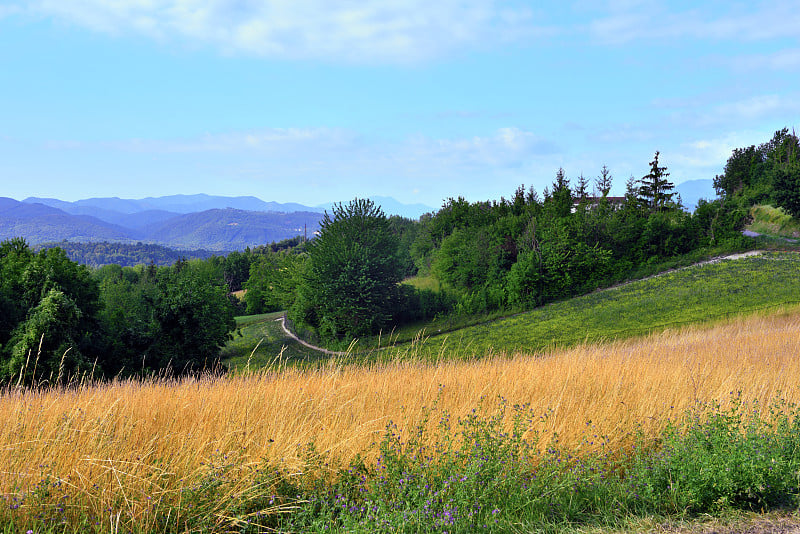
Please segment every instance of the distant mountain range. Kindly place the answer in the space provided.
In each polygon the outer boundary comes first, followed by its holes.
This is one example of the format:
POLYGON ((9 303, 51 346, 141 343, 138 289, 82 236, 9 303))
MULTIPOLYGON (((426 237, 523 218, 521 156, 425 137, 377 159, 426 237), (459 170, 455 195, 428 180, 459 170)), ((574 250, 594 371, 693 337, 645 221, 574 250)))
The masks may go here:
MULTIPOLYGON (((96 242, 103 241, 127 243, 147 242, 184 250, 203 249, 223 252, 266 244, 316 231, 323 214, 332 205, 311 207, 292 203, 265 202, 255 197, 227 197, 202 195, 179 195, 139 199, 93 198, 70 202, 49 198, 29 197, 20 202, 9 198, 0 197, 0 240, 21 236, 30 244, 66 241, 75 242, 96 242)), ((424 205, 405 205, 387 197, 372 197, 389 216, 394 214, 417 219, 421 214, 434 210, 424 205)))
MULTIPOLYGON (((141 199, 93 198, 70 202, 49 198, 28 197, 22 201, 0 197, 0 240, 21 236, 31 245, 64 241, 83 242, 151 243, 182 250, 202 249, 220 252, 238 250, 306 234, 310 236, 316 231, 325 210, 330 211, 333 204, 310 206, 293 203, 266 202, 251 196, 229 197, 199 194, 152 197, 141 199)), ((692 180, 677 185, 674 191, 680 194, 685 208, 694 210, 700 198, 715 199, 712 180, 692 180)), ((370 197, 387 214, 415 219, 436 209, 420 204, 406 205, 388 197, 370 197)))

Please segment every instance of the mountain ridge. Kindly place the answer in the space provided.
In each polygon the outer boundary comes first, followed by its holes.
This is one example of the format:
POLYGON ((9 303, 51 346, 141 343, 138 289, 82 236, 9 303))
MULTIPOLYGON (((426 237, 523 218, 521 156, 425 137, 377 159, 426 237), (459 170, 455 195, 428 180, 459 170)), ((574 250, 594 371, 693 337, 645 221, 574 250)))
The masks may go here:
MULTIPOLYGON (((313 207, 295 203, 266 202, 254 197, 226 197, 201 194, 197 195, 177 195, 139 199, 122 199, 118 197, 92 198, 71 202, 53 198, 29 197, 21 201, 0 196, 0 240, 21 236, 31 245, 63 241, 84 242, 150 243, 180 249, 202 249, 224 252, 262 245, 301 235, 312 235, 318 228, 326 207, 313 207), (243 209, 243 207, 259 207, 263 209, 243 209)), ((387 197, 376 197, 376 202, 385 201, 390 208, 383 210, 391 215, 407 206, 387 197)), ((427 206, 413 205, 409 208, 413 213, 431 211, 427 206)))

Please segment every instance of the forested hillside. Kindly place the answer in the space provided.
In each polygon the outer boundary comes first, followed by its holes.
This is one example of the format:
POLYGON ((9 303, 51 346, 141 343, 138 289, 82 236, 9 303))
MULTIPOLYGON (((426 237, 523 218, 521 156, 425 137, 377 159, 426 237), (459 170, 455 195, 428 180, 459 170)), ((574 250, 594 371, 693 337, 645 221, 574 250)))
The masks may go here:
MULTIPOLYGON (((797 137, 783 129, 764 145, 735 150, 715 182, 720 198, 701 202, 692 214, 681 207, 667 168, 657 151, 640 179, 628 178, 624 197, 610 197, 614 176, 604 166, 592 183, 582 176, 572 180, 560 169, 543 193, 521 186, 508 198, 479 202, 450 197, 439 210, 416 221, 387 215, 373 201, 362 199, 337 205, 322 218, 319 234, 308 241, 298 236, 305 214, 274 214, 288 227, 296 227, 293 237, 220 256, 188 260, 183 256, 170 267, 157 267, 166 250, 130 249, 106 243, 84 251, 84 263, 93 255, 133 262, 150 253, 148 264, 130 268, 112 264, 93 270, 73 262, 60 247, 35 251, 22 239, 6 240, 0 246, 0 378, 30 381, 46 375, 94 371, 107 374, 153 372, 168 366, 179 373, 213 364, 232 330, 234 314, 288 310, 288 318, 298 333, 312 340, 347 345, 350 340, 443 316, 461 317, 522 311, 662 270, 677 258, 694 258, 747 248, 751 242, 741 233, 754 203, 773 203, 797 217, 800 180, 797 137), (231 295, 245 289, 242 301, 231 295), (414 276, 414 283, 399 283, 414 276)), ((231 209, 183 216, 197 236, 229 242, 231 233, 261 232, 262 216, 231 209), (221 235, 203 220, 226 222, 221 235)), ((32 210, 51 216, 51 207, 10 202, 0 204, 5 211, 32 210)))
POLYGON ((322 221, 320 235, 309 246, 305 277, 295 281, 294 300, 283 301, 296 328, 317 339, 343 340, 384 331, 397 324, 445 314, 472 315, 501 310, 522 310, 583 293, 644 273, 671 258, 706 249, 737 249, 746 245, 741 234, 747 211, 718 201, 702 202, 692 214, 683 209, 657 152, 641 179, 628 179, 624 197, 610 197, 614 178, 608 168, 601 169, 593 184, 583 176, 571 181, 561 168, 543 193, 521 186, 509 197, 494 201, 470 202, 461 197, 448 199, 438 212, 405 224, 392 224, 379 209, 354 201, 322 221), (428 288, 397 287, 396 280, 414 274, 429 279, 428 288), (363 295, 382 294, 371 306, 363 295), (397 258, 390 262, 376 262, 376 258, 397 258))
POLYGON ((33 251, 21 238, 0 242, 0 381, 17 384, 67 382, 89 375, 95 378, 169 371, 179 373, 213 367, 218 361, 219 350, 229 338, 234 326, 234 306, 228 296, 229 290, 223 280, 224 260, 201 262, 180 261, 170 267, 142 266, 130 268, 113 265, 93 270, 69 260, 63 250, 56 248, 33 251))
POLYGON ((141 243, 131 244, 113 242, 87 243, 62 241, 55 243, 45 243, 32 247, 36 250, 54 248, 59 248, 64 251, 70 260, 94 268, 106 265, 117 265, 125 267, 153 264, 157 266, 167 266, 183 259, 203 259, 211 257, 214 253, 204 250, 178 250, 158 245, 141 243))
MULTIPOLYGON (((162 211, 150 211, 126 213, 84 206, 70 206, 73 213, 92 213, 93 215, 67 213, 60 208, 38 203, 21 202, 6 198, 0 198, 0 240, 22 237, 31 245, 64 241, 85 243, 107 241, 131 244, 142 242, 162 245, 178 249, 203 249, 224 252, 262 245, 308 233, 312 236, 323 214, 314 211, 276 212, 247 211, 236 209, 215 209, 185 214, 162 211)), ((50 204, 63 205, 59 200, 50 204)))

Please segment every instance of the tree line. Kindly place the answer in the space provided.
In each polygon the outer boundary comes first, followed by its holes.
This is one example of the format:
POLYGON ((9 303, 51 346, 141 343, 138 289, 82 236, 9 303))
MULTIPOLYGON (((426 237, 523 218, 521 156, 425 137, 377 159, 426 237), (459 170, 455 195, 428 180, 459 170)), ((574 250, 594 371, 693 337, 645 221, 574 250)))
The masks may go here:
MULTIPOLYGON (((614 179, 608 167, 603 167, 592 185, 582 174, 572 183, 562 168, 541 195, 534 189, 520 186, 508 200, 469 202, 462 197, 448 199, 438 212, 423 216, 419 221, 396 224, 369 200, 358 199, 325 215, 319 236, 308 245, 304 260, 295 260, 291 297, 281 302, 297 329, 323 340, 345 340, 384 331, 400 323, 433 317, 438 313, 470 315, 500 310, 523 310, 604 287, 630 277, 652 265, 702 249, 736 249, 744 246, 746 238, 741 235, 753 197, 735 201, 726 193, 713 201, 702 200, 692 214, 684 209, 657 151, 645 175, 627 180, 624 197, 609 197, 614 179), (414 274, 430 277, 438 286, 438 290, 423 290, 397 283, 404 277, 414 274)), ((774 199, 784 199, 800 189, 795 166, 797 138, 783 130, 761 153, 764 166, 753 170, 748 186, 757 191, 765 180, 774 199), (795 182, 783 177, 788 173, 795 182)), ((736 178, 729 176, 741 154, 735 150, 723 176, 714 182, 729 184, 736 178)))
POLYGON ((784 128, 765 144, 734 150, 722 173, 713 180, 719 198, 701 201, 692 214, 683 209, 657 151, 644 176, 626 180, 624 197, 610 197, 614 176, 605 166, 592 182, 582 175, 571 181, 562 168, 540 195, 534 188, 519 186, 509 198, 471 203, 461 197, 447 199, 439 210, 414 220, 388 216, 367 198, 337 205, 323 217, 318 234, 309 240, 299 237, 206 259, 181 259, 170 265, 104 266, 92 269, 72 261, 60 247, 33 251, 21 238, 0 242, 0 379, 7 383, 62 379, 90 373, 97 377, 157 373, 165 369, 184 373, 218 365, 219 351, 235 330, 234 316, 284 310, 298 332, 313 339, 332 342, 372 335, 399 325, 447 314, 473 315, 498 310, 524 310, 612 284, 676 256, 704 249, 736 249, 746 245, 741 232, 753 203, 773 203, 800 217, 800 173, 798 137, 784 128), (425 277, 433 289, 421 289, 400 282, 412 276, 425 277))
POLYGON ((20 238, 0 242, 0 380, 7 384, 54 383, 89 376, 94 378, 153 374, 169 369, 179 374, 212 367, 218 363, 219 350, 230 337, 235 326, 234 319, 235 308, 229 297, 229 291, 211 260, 182 260, 169 267, 158 267, 153 264, 130 267, 111 265, 93 270, 70 260, 60 248, 45 249, 35 252, 20 238))
POLYGON ((71 260, 90 267, 99 267, 107 265, 133 266, 152 263, 158 266, 169 266, 182 259, 206 259, 215 254, 206 250, 176 250, 165 246, 147 243, 89 242, 91 243, 60 241, 35 245, 33 249, 54 248, 61 248, 71 260))

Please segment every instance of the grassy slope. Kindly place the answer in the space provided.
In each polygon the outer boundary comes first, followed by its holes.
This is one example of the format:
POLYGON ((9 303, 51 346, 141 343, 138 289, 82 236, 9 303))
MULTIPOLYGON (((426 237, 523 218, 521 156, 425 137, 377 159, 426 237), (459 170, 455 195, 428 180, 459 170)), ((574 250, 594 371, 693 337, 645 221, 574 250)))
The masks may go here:
POLYGON ((800 238, 800 221, 793 218, 781 208, 777 208, 767 205, 759 205, 751 207, 750 214, 752 220, 747 229, 764 235, 795 239, 800 238))
MULTIPOLYGON (((430 354, 454 351, 463 356, 482 355, 488 352, 539 352, 551 347, 565 347, 581 343, 634 337, 667 328, 715 320, 734 315, 800 303, 800 255, 788 253, 768 253, 761 256, 726 261, 683 269, 652 278, 553 304, 525 313, 470 327, 445 335, 426 338, 423 350, 416 346, 415 351, 430 354)), ((404 346, 398 346, 397 350, 406 350, 404 346)))
MULTIPOLYGON (((772 252, 759 256, 692 267, 542 307, 528 312, 467 327, 441 335, 430 331, 422 331, 423 343, 397 343, 391 351, 381 351, 380 355, 401 356, 412 352, 414 356, 479 357, 489 352, 538 352, 554 347, 569 347, 580 343, 630 338, 665 329, 800 303, 800 254, 772 252)), ((252 358, 251 367, 266 366, 275 359, 285 344, 284 357, 290 360, 306 360, 319 358, 320 354, 301 346, 282 332, 279 324, 273 320, 281 314, 268 314, 251 318, 240 318, 243 337, 238 337, 226 348, 223 358, 229 366, 243 368, 255 346, 263 339, 252 358)))
POLYGON ((547 358, 526 356, 432 363, 402 361, 364 365, 330 365, 311 370, 292 368, 243 376, 210 376, 183 380, 119 381, 73 389, 5 390, 0 399, 0 532, 75 533, 266 532, 243 526, 250 519, 282 532, 320 532, 332 524, 341 532, 554 532, 620 525, 633 518, 683 518, 725 510, 728 497, 747 510, 749 492, 770 502, 752 501, 754 508, 779 505, 796 492, 800 445, 800 410, 776 402, 800 403, 796 377, 800 375, 800 315, 737 319, 711 328, 692 328, 614 344, 552 352, 547 358), (650 454, 650 449, 669 437, 668 428, 699 401, 724 403, 713 427, 682 426, 695 434, 688 442, 675 433, 668 454, 650 454), (765 423, 784 413, 798 425, 770 426, 740 416, 756 413, 765 423), (644 454, 640 461, 625 455, 636 445, 644 454), (749 441, 731 439, 746 426, 749 441), (724 410, 745 403, 735 416, 724 410), (764 484, 780 489, 774 496, 764 490, 764 484), (670 480, 682 481, 673 491, 670 480))
POLYGON ((232 370, 244 370, 249 366, 251 370, 268 366, 280 360, 285 361, 303 361, 318 358, 320 353, 306 348, 295 340, 287 336, 276 319, 282 317, 283 311, 260 315, 237 317, 237 330, 232 341, 222 350, 222 361, 232 370))

